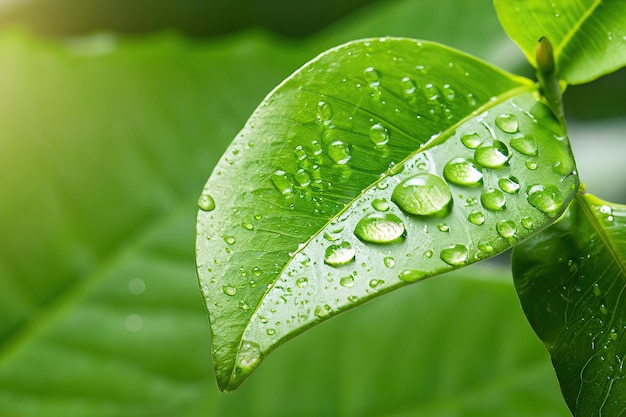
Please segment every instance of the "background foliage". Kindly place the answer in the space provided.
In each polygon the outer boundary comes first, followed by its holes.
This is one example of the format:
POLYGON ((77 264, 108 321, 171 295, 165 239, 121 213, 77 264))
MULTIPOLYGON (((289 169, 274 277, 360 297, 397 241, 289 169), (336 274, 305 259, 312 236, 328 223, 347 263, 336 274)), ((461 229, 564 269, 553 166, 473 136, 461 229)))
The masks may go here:
MULTIPOLYGON (((409 287, 339 317, 281 347, 236 394, 218 394, 211 369, 208 325, 196 284, 193 247, 196 199, 213 165, 263 96, 295 69, 324 49, 354 38, 385 35, 408 36, 447 43, 508 69, 528 73, 524 58, 499 27, 491 2, 444 0, 435 8, 427 1, 378 2, 298 41, 253 28, 218 38, 189 40, 174 30, 129 37, 108 33, 83 33, 81 37, 45 39, 27 14, 18 20, 19 28, 3 27, 0 37, 0 216, 0 416, 184 416, 231 415, 286 416, 299 415, 568 416, 546 353, 528 326, 515 297, 508 270, 491 263, 409 287)), ((623 153, 623 120, 611 119, 620 107, 612 97, 624 90, 623 70, 604 85, 612 94, 589 106, 598 91, 588 87, 572 88, 566 95, 566 112, 587 117, 569 123, 582 180, 600 197, 624 203, 625 179, 616 175, 623 153)), ((84 29, 117 29, 109 24, 95 24, 84 29)), ((24 7, 18 4, 4 11, 8 15, 24 7)))

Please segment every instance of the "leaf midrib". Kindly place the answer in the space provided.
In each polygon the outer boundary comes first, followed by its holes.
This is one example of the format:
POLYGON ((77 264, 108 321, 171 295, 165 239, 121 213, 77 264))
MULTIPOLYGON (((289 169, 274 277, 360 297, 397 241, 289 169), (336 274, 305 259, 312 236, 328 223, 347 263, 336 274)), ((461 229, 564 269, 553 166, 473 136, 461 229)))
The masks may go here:
POLYGON ((570 29, 567 34, 563 37, 562 41, 556 46, 555 51, 555 55, 560 58, 562 50, 563 50, 574 36, 602 3, 602 0, 595 0, 593 4, 580 18, 570 29))

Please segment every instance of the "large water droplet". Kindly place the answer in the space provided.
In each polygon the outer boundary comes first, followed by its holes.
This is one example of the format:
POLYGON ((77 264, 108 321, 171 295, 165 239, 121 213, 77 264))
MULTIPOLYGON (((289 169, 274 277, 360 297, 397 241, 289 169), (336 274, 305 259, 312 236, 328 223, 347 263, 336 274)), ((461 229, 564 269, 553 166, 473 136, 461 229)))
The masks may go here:
POLYGON ((529 156, 533 156, 537 155, 537 144, 535 138, 531 136, 527 135, 523 137, 516 138, 510 139, 510 144, 514 149, 522 154, 529 156))
POLYGON ((500 190, 492 188, 482 190, 481 197, 481 203, 485 209, 492 211, 500 211, 505 209, 505 205, 506 201, 504 194, 500 190))
POLYGON ((354 231, 355 235, 361 240, 365 242, 376 243, 392 243, 402 240, 406 234, 404 225, 401 219, 396 215, 389 213, 373 213, 367 215, 360 220, 357 224, 354 231))
POLYGON ((513 176, 508 177, 499 178, 498 183, 499 187, 505 192, 509 194, 515 194, 519 191, 520 187, 520 183, 518 179, 513 176))
POLYGON ((427 277, 428 274, 425 272, 417 270, 405 270, 398 275, 398 278, 402 281, 408 283, 415 282, 424 278, 427 277))
POLYGON ((517 119, 515 115, 511 114, 501 114, 496 117, 495 122, 496 126, 504 132, 509 133, 516 133, 519 128, 519 124, 517 119))
POLYGON ((468 216, 468 220, 473 224, 478 225, 482 225, 485 221, 485 215, 480 211, 472 211, 468 216))
POLYGON ((308 173, 303 169, 298 169, 300 170, 297 170, 294 176, 294 178, 300 186, 308 186, 310 183, 310 177, 308 173))
POLYGON ((387 211, 389 208, 389 204, 387 200, 383 198, 379 198, 381 199, 374 199, 371 204, 374 209, 381 212, 387 211))
POLYGON ((244 372, 249 372, 260 362, 261 356, 260 352, 260 348, 258 344, 253 342, 244 340, 241 345, 239 352, 237 356, 237 366, 244 372))
POLYGON ((505 144, 495 139, 491 145, 481 146, 475 150, 474 157, 476 162, 484 167, 495 169, 503 167, 509 159, 509 151, 505 144))
POLYGON ((522 226, 527 229, 531 231, 534 226, 534 220, 529 216, 524 216, 523 218, 522 216, 521 222, 522 226))
POLYGON ((470 149, 475 149, 479 147, 482 143, 483 142, 479 134, 477 133, 470 133, 463 136, 462 136, 461 140, 464 146, 465 146, 470 149))
POLYGON ((328 152, 329 157, 336 163, 340 165, 346 164, 351 158, 350 149, 349 145, 344 142, 340 140, 336 140, 329 145, 328 152))
POLYGON ((343 243, 330 245, 325 252, 324 262, 331 266, 339 266, 348 264, 354 261, 355 255, 355 250, 349 242, 341 242, 343 243))
POLYGON ((208 192, 204 191, 203 192, 199 198, 198 203, 199 208, 204 211, 211 211, 215 209, 215 202, 211 195, 208 192))
POLYGON ((480 169, 471 160, 463 158, 456 158, 449 161, 445 166, 443 172, 445 178, 450 182, 457 185, 468 186, 477 186, 482 183, 483 175, 480 169))
POLYGON ((551 185, 545 186, 540 184, 536 184, 528 187, 527 191, 528 195, 528 203, 550 217, 554 217, 558 215, 563 206, 563 198, 558 188, 551 185))
POLYGON ((451 192, 448 186, 440 177, 427 173, 423 173, 406 179, 396 186, 392 194, 392 201, 396 203, 401 209, 411 214, 424 216, 431 215, 445 215, 452 198, 451 192))
POLYGON ((509 238, 514 236, 516 232, 516 226, 514 222, 510 220, 500 220, 496 225, 496 229, 499 235, 505 238, 509 238))
POLYGON ((273 184, 278 191, 283 195, 287 197, 291 196, 293 192, 292 185, 284 170, 276 170, 272 175, 270 179, 273 184))
POLYGON ((458 244, 449 248, 443 249, 440 253, 440 258, 446 263, 452 266, 456 266, 464 264, 467 262, 469 254, 468 253, 468 248, 464 245, 458 244))
POLYGON ((389 133, 388 129, 384 127, 381 123, 375 123, 370 129, 370 139, 372 143, 378 146, 385 145, 389 140, 389 133))
POLYGON ((355 281, 354 277, 352 275, 348 275, 341 278, 340 277, 340 282, 339 280, 341 286, 348 288, 352 287, 354 285, 355 281))

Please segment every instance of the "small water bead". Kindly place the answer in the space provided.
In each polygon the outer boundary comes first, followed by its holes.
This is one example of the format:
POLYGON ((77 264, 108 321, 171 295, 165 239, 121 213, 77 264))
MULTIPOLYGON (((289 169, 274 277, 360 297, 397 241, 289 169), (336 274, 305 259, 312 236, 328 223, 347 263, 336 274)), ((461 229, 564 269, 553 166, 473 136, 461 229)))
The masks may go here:
POLYGON ((355 257, 355 250, 349 242, 341 242, 343 243, 330 245, 325 251, 324 262, 331 266, 340 266, 348 264, 354 261, 355 257))
POLYGON ((536 162, 532 161, 526 161, 525 164, 526 168, 530 170, 535 170, 538 168, 538 164, 536 162))
POLYGON ((292 195, 293 191, 292 184, 287 175, 285 171, 281 170, 276 170, 272 175, 270 179, 274 186, 283 196, 288 197, 292 195))
POLYGON ((417 88, 415 83, 411 78, 407 77, 403 77, 401 81, 402 89, 405 98, 409 99, 413 97, 415 93, 417 88))
POLYGON ((509 133, 516 133, 519 129, 519 124, 517 119, 515 115, 511 114, 500 114, 495 118, 495 123, 498 128, 504 132, 509 133))
POLYGON ((406 270, 402 272, 398 275, 399 279, 404 282, 409 283, 415 282, 424 278, 428 276, 429 275, 425 272, 417 270, 406 270))
POLYGON ((370 288, 374 289, 379 286, 383 284, 384 284, 384 280, 374 279, 373 279, 369 281, 369 284, 370 288))
POLYGON ((483 176, 482 171, 477 167, 473 161, 463 158, 456 158, 449 161, 445 166, 443 172, 445 178, 450 182, 457 185, 466 186, 478 186, 482 184, 483 176))
POLYGON ((401 219, 396 215, 389 213, 372 213, 363 217, 357 224, 354 231, 355 235, 361 240, 365 242, 386 244, 401 241, 406 235, 405 227, 401 219))
POLYGON ((388 256, 383 259, 384 265, 388 268, 393 268, 395 265, 395 259, 392 257, 388 256))
POLYGON ((203 191, 203 192, 199 198, 198 203, 199 208, 204 211, 211 211, 215 209, 215 202, 212 196, 205 191, 203 191))
POLYGON ((389 140, 390 135, 388 129, 384 127, 381 123, 375 123, 370 129, 370 139, 373 144, 377 146, 381 146, 387 144, 389 140))
POLYGON ((473 211, 468 215, 468 219, 472 224, 476 225, 480 225, 484 224, 485 220, 485 215, 480 211, 473 211))
POLYGON ((602 292, 598 284, 596 283, 594 283, 593 288, 593 292, 596 297, 600 297, 602 294, 602 292))
POLYGON ((448 186, 440 177, 427 173, 422 173, 404 180, 395 187, 391 198, 401 209, 410 214, 426 216, 435 215, 439 216, 447 214, 449 204, 451 203, 452 195, 448 186))
POLYGON ((244 372, 249 372, 260 362, 261 356, 260 348, 258 344, 253 342, 244 340, 242 343, 237 356, 237 365, 240 370, 244 372))
POLYGON ((349 288, 353 286, 355 282, 355 280, 353 276, 351 275, 350 275, 340 278, 340 285, 346 288, 349 288))
POLYGON ((508 177, 503 177, 498 180, 498 186, 505 192, 509 194, 517 194, 520 188, 520 183, 518 179, 513 176, 508 177))
POLYGON ((387 211, 389 208, 389 204, 387 200, 383 198, 379 198, 381 199, 374 199, 371 204, 374 209, 378 211, 383 212, 387 211))
POLYGON ((294 178, 299 185, 303 187, 308 186, 310 183, 310 177, 308 173, 303 169, 298 169, 295 174, 294 178))
POLYGON ((522 154, 529 156, 536 156, 538 152, 536 140, 534 137, 527 135, 523 137, 515 138, 511 139, 510 142, 511 147, 522 154))
POLYGON ((254 229, 254 225, 250 222, 245 220, 242 223, 242 227, 247 230, 252 230, 254 229))
POLYGON ((463 145, 470 149, 475 149, 479 147, 483 142, 479 134, 475 133, 469 133, 461 137, 461 141, 463 145))
POLYGON ((373 84, 379 84, 380 82, 380 75, 377 70, 373 67, 369 67, 364 70, 364 76, 366 80, 370 85, 373 84))
POLYGON ((294 153, 297 159, 297 160, 301 161, 307 158, 307 154, 306 153, 301 145, 299 145, 294 149, 294 153))
POLYGON ((446 263, 452 266, 456 266, 464 264, 467 262, 469 256, 468 249, 465 245, 458 244, 449 248, 443 249, 440 253, 440 258, 446 263))
POLYGON ((227 244, 232 245, 235 243, 236 243, 236 239, 233 236, 227 235, 223 237, 224 240, 227 244))
POLYGON ((506 200, 504 195, 499 189, 489 188, 482 191, 480 200, 484 208, 491 211, 500 211, 505 209, 506 200))
POLYGON ((456 94, 456 93, 451 87, 449 84, 444 84, 442 90, 445 99, 452 100, 455 98, 456 94))
POLYGON ((432 250, 428 250, 424 252, 424 256, 427 258, 432 258, 432 257, 434 253, 432 250))
POLYGON ((358 301, 358 296, 354 295, 351 295, 347 297, 347 299, 350 303, 354 303, 358 301))
POLYGON ((521 220, 521 225, 525 228, 529 230, 532 230, 534 226, 534 220, 529 216, 523 216, 521 220))
POLYGON ((222 289, 224 294, 231 296, 233 296, 235 295, 237 291, 235 287, 229 286, 223 286, 222 289))
POLYGON ((275 329, 270 328, 266 330, 266 334, 269 336, 271 336, 275 335, 276 331, 275 329))
POLYGON ((330 306, 326 304, 327 305, 319 305, 315 307, 314 312, 315 316, 319 318, 324 318, 328 317, 331 311, 332 310, 330 306))
POLYGON ((474 158, 477 163, 484 167, 494 169, 502 168, 508 161, 509 157, 509 153, 508 149, 504 143, 495 139, 491 145, 483 145, 475 149, 474 158))
POLYGON ((450 227, 446 224, 444 223, 442 223, 437 225, 438 230, 442 232, 448 232, 450 231, 450 227))
POLYGON ((296 280, 296 286, 299 288, 303 288, 307 287, 308 283, 308 278, 304 277, 302 277, 297 279, 296 280))
POLYGON ((514 236, 517 230, 514 222, 510 220, 500 220, 496 225, 496 229, 499 235, 505 238, 509 238, 514 236))
POLYGON ((335 140, 329 145, 328 150, 328 154, 331 159, 337 164, 342 165, 346 164, 351 158, 350 150, 350 146, 344 142, 340 140, 335 140))
POLYGON ((318 120, 323 123, 328 125, 331 121, 333 116, 333 111, 332 107, 329 103, 322 101, 321 100, 318 104, 318 120))
POLYGON ((528 186, 527 192, 528 196, 527 200, 529 204, 550 217, 556 217, 559 213, 563 206, 563 199, 559 189, 556 187, 551 185, 545 186, 541 184, 528 186))

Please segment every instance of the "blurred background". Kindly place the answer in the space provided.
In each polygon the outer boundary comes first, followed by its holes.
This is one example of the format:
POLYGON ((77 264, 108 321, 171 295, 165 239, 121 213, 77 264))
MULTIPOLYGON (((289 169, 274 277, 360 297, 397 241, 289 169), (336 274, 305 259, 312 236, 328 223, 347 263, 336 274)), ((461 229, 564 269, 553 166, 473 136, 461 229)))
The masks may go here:
MULTIPOLYGON (((533 77, 525 58, 503 32, 488 0, 344 0, 297 2, 280 0, 219 2, 210 0, 0 0, 0 417, 53 416, 395 416, 568 416, 546 352, 529 328, 514 293, 506 256, 394 292, 307 332, 275 351, 237 393, 218 394, 212 370, 208 321, 198 292, 194 263, 194 229, 197 198, 215 163, 263 97, 285 77, 322 51, 351 39, 391 35, 428 39, 454 46, 516 73, 533 77)), ((626 203, 626 177, 620 174, 626 149, 625 70, 588 85, 568 88, 566 112, 581 177, 591 192, 611 201, 626 203)))

